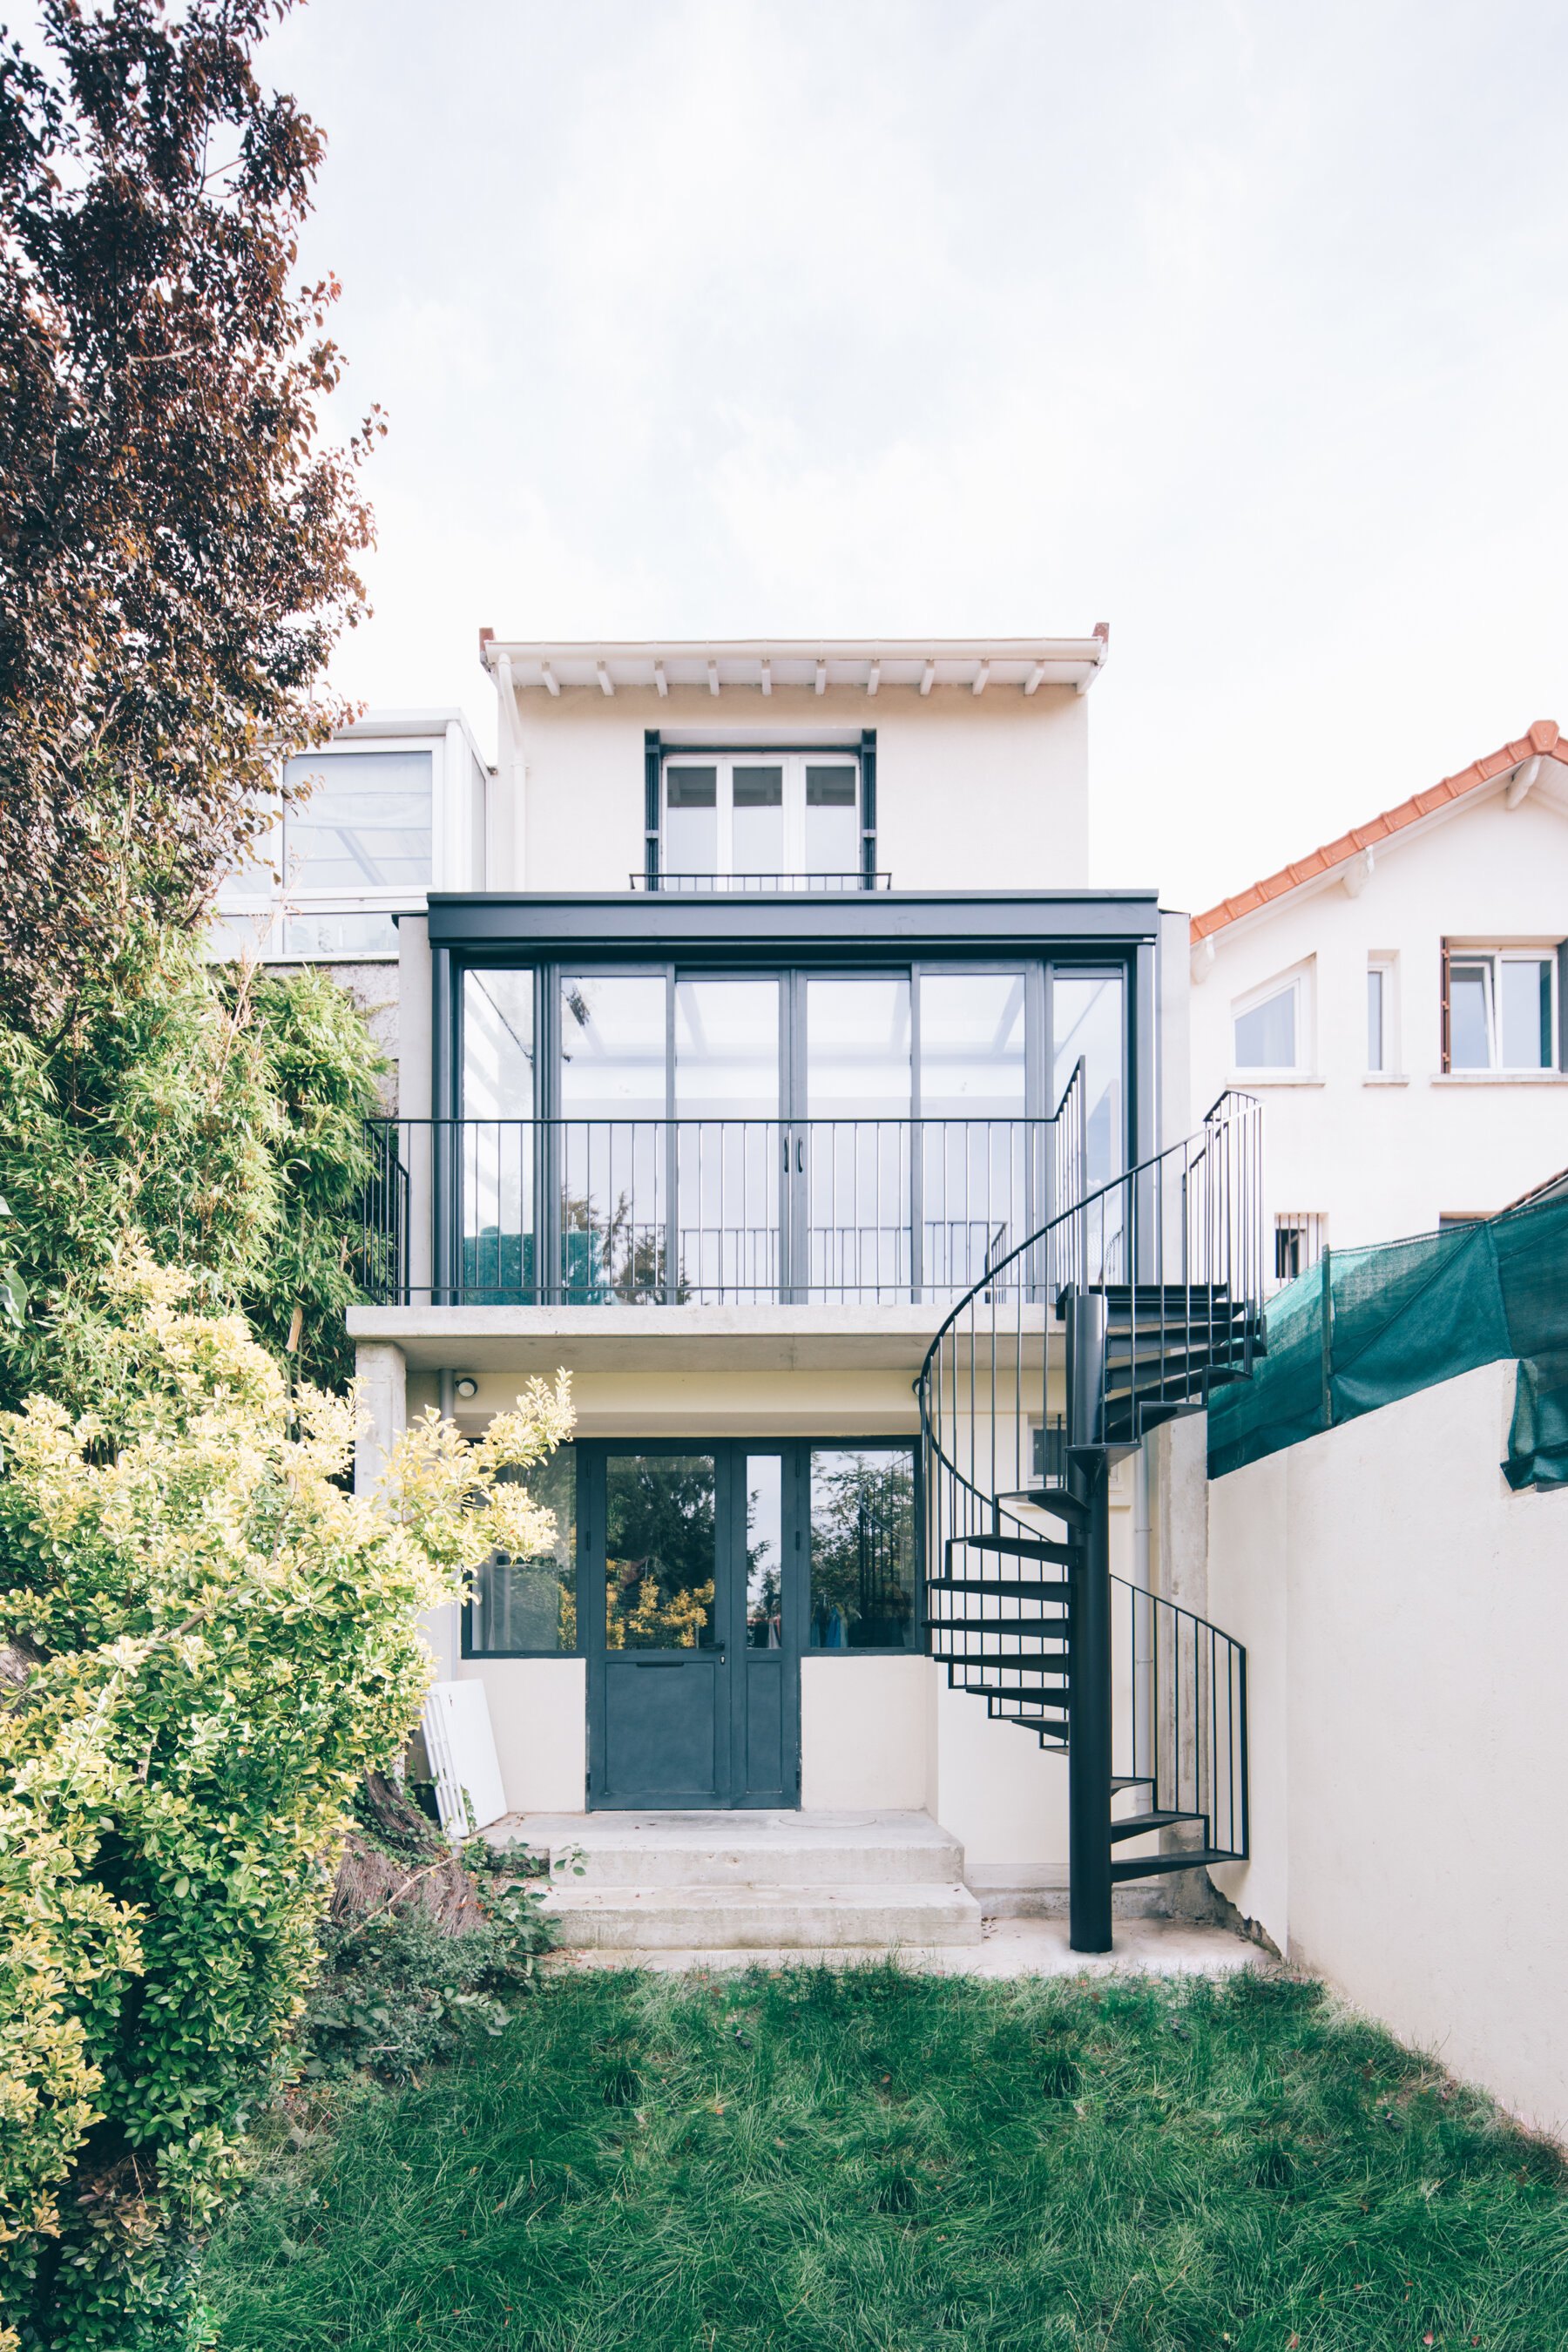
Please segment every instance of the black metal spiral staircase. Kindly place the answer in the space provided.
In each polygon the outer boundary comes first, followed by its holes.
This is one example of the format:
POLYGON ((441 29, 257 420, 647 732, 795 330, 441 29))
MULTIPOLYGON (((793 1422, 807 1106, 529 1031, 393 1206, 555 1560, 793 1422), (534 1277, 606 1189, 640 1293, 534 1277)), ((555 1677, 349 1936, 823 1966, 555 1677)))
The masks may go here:
POLYGON ((995 1265, 945 1319, 918 1380, 927 1472, 927 1646, 955 1687, 984 1699, 989 1716, 1016 1725, 1068 1759, 1071 1945, 1080 1951, 1110 1949, 1114 1883, 1247 1857, 1246 1651, 1191 1609, 1110 1572, 1109 1485, 1112 1467, 1163 1423, 1203 1408, 1215 1385, 1248 1374, 1263 1342, 1259 1105, 1227 1094, 1193 1137, 1068 1205, 995 1265))

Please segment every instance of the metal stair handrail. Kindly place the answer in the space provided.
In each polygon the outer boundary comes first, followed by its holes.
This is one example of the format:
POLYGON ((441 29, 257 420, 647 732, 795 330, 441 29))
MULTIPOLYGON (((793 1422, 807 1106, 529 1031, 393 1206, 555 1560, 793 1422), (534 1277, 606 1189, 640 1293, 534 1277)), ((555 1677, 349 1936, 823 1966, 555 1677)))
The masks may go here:
MULTIPOLYGON (((1068 1284, 1088 1291, 1093 1272, 1109 1287, 1106 1242, 1124 1237, 1137 1287, 1138 1225, 1150 1229, 1149 1215, 1139 1216, 1140 1192, 1154 1195, 1152 1286, 1163 1290, 1163 1214, 1172 1205, 1157 1197, 1165 1188, 1167 1164, 1179 1160, 1184 1185, 1180 1205, 1184 1270, 1178 1287, 1189 1292, 1215 1287, 1191 1266, 1190 1181, 1223 1153, 1222 1181, 1239 1161, 1241 1211, 1230 1200, 1228 1184, 1221 1182, 1218 1201, 1204 1196, 1203 1241, 1226 1249, 1228 1297, 1244 1312, 1242 1377, 1250 1373, 1262 1307, 1261 1105, 1257 1098, 1228 1087, 1216 1098, 1199 1129, 1071 1202, 994 1264, 950 1309, 931 1341, 916 1382, 923 1441, 947 1475, 989 1511, 1000 1510, 1000 1489, 986 1492, 954 1461, 942 1444, 939 1417, 931 1410, 933 1375, 946 1346, 978 1305, 1012 1300, 1052 1309, 1068 1284), (1107 1207, 1126 1199, 1133 1214, 1111 1234, 1107 1207), (1066 1278, 1052 1286, 1052 1276, 1068 1256, 1066 1278), (1095 1265, 1095 1226, 1100 1245, 1095 1265)), ((1007 1490, 1015 1496, 1048 1480, 1032 1475, 1007 1490)), ((1066 1433, 1064 1442, 1087 1441, 1089 1432, 1066 1433)), ((1157 1334, 1172 1320, 1163 1312, 1153 1319, 1157 1334)), ((1135 1352, 1131 1367, 1134 1394, 1137 1368, 1135 1352)))

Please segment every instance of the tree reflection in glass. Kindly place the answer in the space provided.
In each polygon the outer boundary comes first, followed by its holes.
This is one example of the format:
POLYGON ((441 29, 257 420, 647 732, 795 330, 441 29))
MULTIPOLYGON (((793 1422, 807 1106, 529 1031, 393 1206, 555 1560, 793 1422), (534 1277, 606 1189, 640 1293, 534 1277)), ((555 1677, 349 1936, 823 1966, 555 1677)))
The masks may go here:
POLYGON ((811 1540, 811 1647, 815 1649, 903 1649, 912 1646, 916 1633, 916 1578, 913 1456, 908 1448, 887 1451, 812 1450, 810 1484, 811 1540))
POLYGON ((612 1454, 606 1464, 606 1646, 613 1650, 709 1648, 714 1645, 715 1536, 714 1461, 712 1456, 612 1454))

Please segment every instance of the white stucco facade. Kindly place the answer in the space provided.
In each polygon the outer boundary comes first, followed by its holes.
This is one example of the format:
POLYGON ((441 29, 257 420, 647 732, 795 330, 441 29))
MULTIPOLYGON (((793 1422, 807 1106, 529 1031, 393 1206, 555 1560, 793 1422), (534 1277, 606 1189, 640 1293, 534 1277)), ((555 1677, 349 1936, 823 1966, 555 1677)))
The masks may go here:
POLYGON ((1568 1882, 1543 1813, 1568 1762, 1559 1685, 1568 1632, 1568 1494, 1510 1490, 1500 1470, 1513 1404, 1515 1365, 1497 1361, 1329 1431, 1212 1482, 1208 1492, 1209 1613, 1248 1645, 1252 1862, 1215 1868, 1215 1883, 1301 1968, 1322 1974, 1405 2039, 1548 2130, 1568 2125, 1568 1882))
POLYGON ((1568 768, 1549 758, 1514 805, 1517 765, 1341 866, 1226 923, 1193 947, 1190 1012, 1194 1101, 1201 1107, 1231 1084, 1256 1093, 1266 1102, 1265 1234, 1283 1217, 1325 1220, 1314 1237, 1336 1247, 1374 1243, 1435 1228, 1442 1217, 1495 1213, 1568 1163, 1568 1095, 1562 1002, 1553 1012, 1552 1064, 1546 1071, 1444 1069, 1443 951, 1532 950, 1550 960, 1568 935, 1568 768), (1298 1066, 1289 1070, 1237 1066, 1237 1016, 1293 979, 1298 985, 1298 1066), (1368 972, 1384 972, 1383 1068, 1369 1068, 1368 972))

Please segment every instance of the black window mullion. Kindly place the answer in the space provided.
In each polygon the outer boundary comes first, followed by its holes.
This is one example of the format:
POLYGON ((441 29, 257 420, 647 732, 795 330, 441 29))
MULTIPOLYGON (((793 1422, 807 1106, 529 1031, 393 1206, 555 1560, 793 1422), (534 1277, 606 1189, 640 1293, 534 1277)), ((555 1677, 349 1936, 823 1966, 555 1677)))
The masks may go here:
POLYGON ((660 803, 662 761, 660 732, 647 729, 645 732, 645 885, 650 891, 658 888, 660 877, 660 803))

